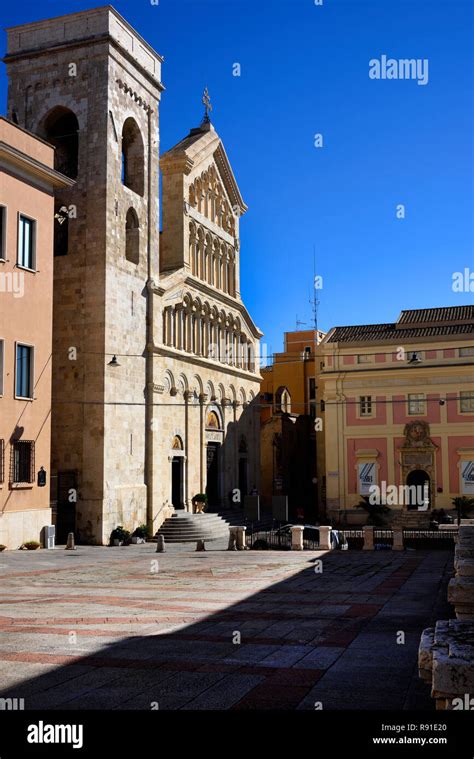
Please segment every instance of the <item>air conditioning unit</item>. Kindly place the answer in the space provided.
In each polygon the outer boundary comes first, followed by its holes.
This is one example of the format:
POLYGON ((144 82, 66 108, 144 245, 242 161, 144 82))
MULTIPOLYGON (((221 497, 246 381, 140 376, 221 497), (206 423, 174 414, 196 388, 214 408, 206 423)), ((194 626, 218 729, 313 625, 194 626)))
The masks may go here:
POLYGON ((46 549, 55 549, 55 525, 48 525, 43 528, 43 547, 46 549))

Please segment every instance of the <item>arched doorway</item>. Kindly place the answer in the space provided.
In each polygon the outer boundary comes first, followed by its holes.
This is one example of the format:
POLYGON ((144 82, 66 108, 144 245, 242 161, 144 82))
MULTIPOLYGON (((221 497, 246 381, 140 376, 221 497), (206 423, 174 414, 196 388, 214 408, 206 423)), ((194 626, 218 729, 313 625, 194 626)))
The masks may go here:
POLYGON ((184 498, 184 449, 182 439, 177 435, 175 435, 172 442, 172 455, 170 456, 171 466, 171 503, 175 509, 185 509, 184 498))
POLYGON ((407 488, 407 497, 406 504, 408 510, 425 510, 431 508, 431 482, 428 474, 425 470, 417 469, 408 473, 406 482, 407 488))
POLYGON ((221 475, 221 452, 223 432, 219 414, 217 409, 211 409, 207 411, 206 422, 206 491, 209 506, 220 506, 222 498, 221 475))

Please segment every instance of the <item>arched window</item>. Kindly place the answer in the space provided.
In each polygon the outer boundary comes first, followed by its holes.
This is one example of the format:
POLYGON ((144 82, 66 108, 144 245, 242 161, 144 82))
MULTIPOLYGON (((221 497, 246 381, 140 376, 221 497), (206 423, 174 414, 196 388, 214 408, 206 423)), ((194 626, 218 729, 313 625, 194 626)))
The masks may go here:
POLYGON ((79 126, 77 118, 73 112, 66 108, 58 106, 51 111, 46 118, 40 132, 41 136, 44 136, 45 140, 55 147, 54 164, 56 170, 73 179, 77 179, 78 169, 78 140, 79 126))
POLYGON ((206 428, 212 430, 219 430, 221 427, 219 419, 215 411, 209 411, 207 415, 206 422, 206 428))
POLYGON ((122 183, 127 187, 141 196, 144 194, 144 151, 143 140, 136 121, 129 116, 124 123, 122 133, 122 183))
POLYGON ((291 397, 287 387, 281 385, 276 392, 275 403, 275 413, 291 413, 291 397))
POLYGON ((139 264, 139 224, 137 214, 133 208, 129 208, 126 217, 126 245, 125 256, 127 260, 135 264, 139 264))
POLYGON ((175 435, 172 442, 172 450, 178 450, 182 451, 184 449, 183 442, 180 436, 176 435, 175 435))

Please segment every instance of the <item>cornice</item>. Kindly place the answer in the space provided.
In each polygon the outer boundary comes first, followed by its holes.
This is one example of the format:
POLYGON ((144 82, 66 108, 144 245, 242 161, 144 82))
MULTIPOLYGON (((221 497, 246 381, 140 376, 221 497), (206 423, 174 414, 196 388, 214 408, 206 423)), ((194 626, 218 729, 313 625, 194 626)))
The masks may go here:
POLYGON ((4 142, 0 140, 0 160, 4 160, 9 164, 20 168, 32 176, 48 183, 53 187, 58 188, 63 188, 75 186, 75 181, 69 178, 4 142))

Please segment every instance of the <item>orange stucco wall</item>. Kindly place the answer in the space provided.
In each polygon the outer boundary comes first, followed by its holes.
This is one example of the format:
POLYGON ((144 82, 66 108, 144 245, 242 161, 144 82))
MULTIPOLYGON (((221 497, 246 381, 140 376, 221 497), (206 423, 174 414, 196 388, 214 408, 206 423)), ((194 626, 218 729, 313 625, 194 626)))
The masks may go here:
MULTIPOLYGON (((35 441, 35 472, 42 466, 49 474, 50 456, 51 367, 52 327, 53 237, 54 199, 50 186, 41 186, 41 180, 26 176, 8 165, 1 171, 0 194, 0 205, 6 207, 6 230, 4 256, 6 260, 0 261, 0 338, 4 345, 3 393, 0 397, 0 439, 5 440, 5 477, 0 486, 0 542, 8 541, 7 516, 19 511, 30 512, 49 508, 49 476, 46 487, 38 487, 36 483, 15 485, 9 482, 11 451, 10 441, 13 435, 18 440, 35 441), (15 349, 17 341, 34 347, 34 400, 20 400, 15 398, 15 349), (19 212, 36 220, 36 272, 17 268, 18 221, 19 212)), ((53 149, 13 125, 0 120, 0 139, 49 167, 53 166, 53 149)), ((28 520, 24 518, 23 540, 39 540, 38 525, 31 521, 31 534, 28 534, 28 520)))

